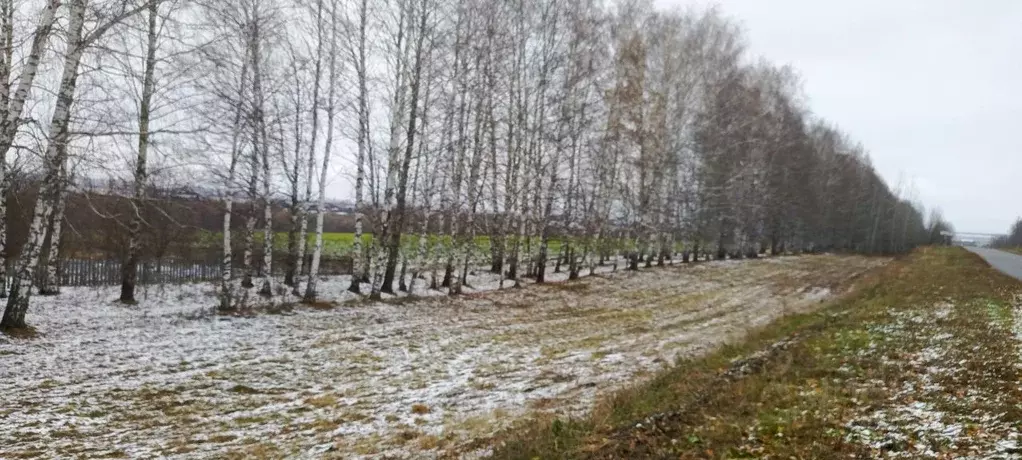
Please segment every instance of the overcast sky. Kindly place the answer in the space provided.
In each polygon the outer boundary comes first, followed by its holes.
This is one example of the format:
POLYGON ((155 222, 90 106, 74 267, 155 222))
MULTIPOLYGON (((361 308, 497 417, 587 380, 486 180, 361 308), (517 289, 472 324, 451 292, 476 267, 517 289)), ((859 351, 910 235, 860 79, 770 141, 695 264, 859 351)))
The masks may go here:
POLYGON ((1002 233, 1022 211, 1022 0, 656 0, 662 7, 718 4, 723 12, 745 25, 751 53, 781 64, 791 64, 801 72, 812 111, 836 124, 865 145, 879 171, 894 188, 900 180, 914 183, 918 198, 928 207, 939 207, 959 231, 1002 233))

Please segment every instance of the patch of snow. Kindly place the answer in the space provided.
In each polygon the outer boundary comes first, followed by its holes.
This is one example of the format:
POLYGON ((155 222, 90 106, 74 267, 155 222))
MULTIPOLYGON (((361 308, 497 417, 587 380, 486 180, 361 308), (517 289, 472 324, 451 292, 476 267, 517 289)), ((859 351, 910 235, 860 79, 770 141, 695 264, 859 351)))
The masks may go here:
MULTIPOLYGON (((881 334, 888 340, 925 338, 927 345, 917 352, 891 359, 886 355, 878 357, 885 366, 895 366, 909 371, 900 387, 892 389, 887 405, 861 413, 846 424, 846 441, 865 445, 881 458, 949 458, 948 452, 958 452, 959 445, 968 445, 969 455, 957 455, 953 458, 984 459, 1022 459, 1022 451, 1013 450, 1018 434, 1016 423, 1003 419, 1003 414, 990 414, 974 408, 979 403, 1002 396, 988 395, 971 388, 963 395, 952 394, 937 380, 941 378, 953 378, 966 372, 967 359, 955 360, 952 352, 965 349, 964 344, 948 331, 935 332, 939 321, 949 318, 955 309, 953 304, 944 302, 929 310, 889 311, 894 320, 889 324, 868 326, 872 334, 881 334), (951 413, 936 408, 937 401, 960 404, 962 410, 951 413)), ((876 380, 859 384, 864 388, 884 388, 888 382, 876 380)), ((860 354, 867 355, 878 352, 871 347, 860 354)))
MULTIPOLYGON (((28 319, 41 335, 33 340, 0 339, 0 395, 0 459, 25 450, 39 450, 57 457, 89 457, 116 450, 132 458, 178 456, 209 457, 264 442, 281 449, 281 456, 339 455, 344 458, 375 457, 417 458, 424 455, 418 440, 434 435, 454 449, 469 441, 487 437, 533 411, 579 415, 589 410, 597 395, 652 374, 679 357, 703 353, 783 314, 815 307, 818 299, 772 289, 779 272, 795 277, 804 286, 827 284, 884 262, 877 259, 817 256, 770 259, 740 264, 734 261, 708 262, 692 266, 630 272, 603 267, 580 288, 565 289, 555 285, 502 290, 450 298, 420 282, 420 293, 436 293, 403 303, 350 303, 326 310, 299 307, 276 314, 259 314, 248 317, 210 315, 216 301, 214 284, 166 286, 141 290, 137 307, 118 304, 116 288, 65 288, 62 296, 34 298, 28 319)), ((350 277, 330 277, 318 284, 322 300, 342 302, 356 297, 347 291, 350 277)), ((494 287, 494 277, 481 270, 469 277, 472 293, 494 287)), ((281 307, 298 300, 288 294, 273 301, 281 307)))

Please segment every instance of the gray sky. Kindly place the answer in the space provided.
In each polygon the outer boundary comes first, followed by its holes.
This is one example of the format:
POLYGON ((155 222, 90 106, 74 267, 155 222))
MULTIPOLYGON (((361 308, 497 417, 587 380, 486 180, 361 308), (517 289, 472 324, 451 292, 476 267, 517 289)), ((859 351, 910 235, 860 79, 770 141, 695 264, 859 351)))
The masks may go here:
POLYGON ((745 25, 751 53, 781 64, 791 64, 800 71, 813 112, 833 122, 867 147, 875 165, 892 187, 913 181, 918 198, 929 208, 939 207, 959 231, 1004 232, 1022 211, 1022 67, 1022 0, 719 0, 656 0, 661 7, 719 4, 723 13, 745 25))

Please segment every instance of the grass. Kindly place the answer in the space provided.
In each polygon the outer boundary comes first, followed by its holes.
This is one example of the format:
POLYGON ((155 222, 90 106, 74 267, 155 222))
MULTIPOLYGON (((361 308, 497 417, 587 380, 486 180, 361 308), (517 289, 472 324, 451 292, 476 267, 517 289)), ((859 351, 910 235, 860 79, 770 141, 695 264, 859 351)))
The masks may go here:
POLYGON ((328 395, 330 394, 309 398, 305 400, 305 404, 318 408, 322 408, 334 406, 338 403, 338 399, 333 395, 328 395))
POLYGON ((997 249, 1008 252, 1013 253, 1018 255, 1022 255, 1022 247, 1013 247, 1009 248, 997 248, 997 249))
MULTIPOLYGON (((350 252, 354 244, 355 238, 354 233, 328 232, 324 234, 324 252, 330 255, 345 255, 350 252)), ((204 245, 215 245, 222 244, 222 232, 204 232, 201 238, 200 243, 204 245)), ((274 238, 274 247, 279 250, 286 250, 288 243, 288 232, 276 232, 274 238)), ((262 232, 257 232, 254 236, 257 246, 261 245, 263 240, 263 236, 262 232)), ((362 238, 363 244, 367 245, 371 243, 372 239, 372 234, 364 234, 362 238)), ((307 240, 310 247, 315 243, 315 234, 311 233, 307 235, 307 240)))
MULTIPOLYGON (((329 252, 334 251, 342 253, 350 252, 354 244, 355 238, 354 233, 336 232, 324 232, 324 249, 329 252)), ((214 245, 222 243, 222 232, 205 232, 202 242, 214 245)), ((286 249, 288 242, 288 232, 276 232, 274 238, 274 246, 278 249, 286 249)), ((487 250, 490 246, 490 239, 488 235, 478 235, 474 238, 477 247, 487 250)), ((418 245, 419 235, 406 233, 402 237, 402 245, 414 246, 418 245)), ((450 238, 442 235, 430 234, 428 244, 435 245, 439 243, 450 244, 450 238)), ((370 233, 365 233, 362 237, 363 245, 367 246, 371 244, 374 236, 370 233)), ((551 253, 560 248, 558 240, 551 240, 550 247, 551 253)), ((315 233, 309 233, 306 238, 310 246, 315 243, 315 233)), ((261 231, 254 235, 257 245, 261 245, 263 237, 261 231)), ((538 244, 538 237, 534 237, 534 244, 538 244)))
POLYGON ((33 326, 28 326, 21 328, 0 328, 0 335, 5 335, 13 339, 28 340, 37 338, 39 335, 38 331, 33 326))
POLYGON ((498 459, 608 458, 874 458, 887 455, 918 458, 923 447, 950 459, 985 441, 978 434, 997 430, 962 422, 969 437, 956 443, 941 441, 940 436, 919 434, 915 425, 903 427, 910 442, 863 442, 855 421, 884 410, 895 411, 893 405, 905 399, 925 404, 947 417, 967 420, 978 405, 989 414, 1003 414, 1006 420, 1022 420, 1022 391, 1018 387, 1018 373, 1019 347, 1010 327, 1014 296, 1022 284, 989 268, 979 257, 958 248, 924 248, 860 279, 850 293, 814 312, 786 317, 750 334, 742 343, 730 345, 703 357, 679 362, 649 381, 602 398, 586 418, 567 419, 540 414, 487 442, 501 445, 492 456, 498 459), (920 388, 916 361, 935 345, 934 336, 948 343, 939 362, 960 363, 961 372, 935 375, 927 384, 937 388, 904 395, 903 388, 920 388), (971 392, 988 396, 969 402, 953 396, 971 392), (945 305, 947 317, 934 317, 935 305, 945 305))
MULTIPOLYGON (((773 297, 761 284, 775 282, 774 272, 794 272, 805 286, 825 285, 880 262, 859 257, 819 256, 744 263, 669 268, 547 287, 537 286, 458 299, 432 299, 394 313, 369 310, 341 315, 314 313, 290 330, 286 349, 254 340, 236 340, 236 346, 218 349, 214 360, 190 353, 174 353, 161 359, 171 380, 158 379, 145 355, 120 362, 117 384, 79 386, 67 379, 27 382, 22 402, 0 410, 0 419, 12 420, 19 446, 26 450, 50 443, 61 457, 97 456, 107 445, 168 456, 199 456, 211 453, 221 458, 278 458, 298 456, 315 444, 334 442, 337 450, 331 456, 380 455, 393 448, 407 449, 409 457, 434 456, 414 449, 438 449, 438 457, 478 438, 488 439, 527 410, 575 414, 600 389, 616 387, 635 371, 647 376, 666 362, 665 340, 691 340, 696 344, 746 327, 745 317, 759 316, 751 295, 773 297), (705 326, 717 332, 665 329, 698 315, 716 314, 726 308, 734 317, 705 326), (67 437, 48 439, 51 420, 72 420, 86 444, 69 432, 67 437), (62 397, 48 409, 46 387, 58 389, 62 397), (210 435, 233 435, 239 438, 221 443, 212 442, 210 435), (451 386, 451 376, 462 380, 449 395, 436 390, 451 386), (338 365, 325 366, 309 360, 310 353, 338 365), (658 296, 618 296, 633 291, 656 292, 658 296), (497 306, 500 298, 505 306, 524 302, 526 310, 497 306), (149 384, 134 385, 125 383, 140 378, 149 384), (700 297, 702 291, 718 293, 710 298, 700 297), (714 305, 724 298, 734 305, 714 305), (840 267, 841 276, 828 275, 840 267), (399 388, 398 394, 380 389, 399 388), (730 323, 728 330, 715 323, 730 323), (269 446, 259 442, 273 438, 269 446)), ((287 318, 266 317, 273 329, 287 318)))
MULTIPOLYGON (((355 239, 354 233, 336 232, 325 232, 324 237, 324 251, 327 255, 340 256, 349 254, 352 250, 355 239)), ((222 244, 222 232, 204 231, 200 237, 200 244, 207 246, 213 246, 222 244)), ((489 251, 491 244, 489 235, 476 235, 474 239, 476 248, 479 252, 489 251)), ((286 250, 288 243, 288 232, 276 232, 274 238, 274 247, 278 250, 286 250)), ((418 234, 406 234, 402 235, 402 245, 410 249, 417 248, 419 239, 418 234)), ((428 241, 429 246, 435 246, 439 244, 451 245, 451 238, 443 235, 431 234, 428 241)), ((548 253, 552 259, 561 250, 562 242, 556 238, 549 239, 548 253)), ((620 249, 626 250, 634 248, 634 240, 621 240, 616 246, 620 249)), ((363 245, 367 246, 371 244, 373 236, 370 232, 362 235, 363 245)), ((260 230, 254 236, 257 246, 262 245, 263 237, 260 230)), ((315 233, 308 233, 307 238, 310 247, 315 243, 315 233)), ((541 242, 539 236, 532 236, 531 245, 537 245, 541 242)), ((676 246, 676 251, 680 252, 685 247, 680 241, 676 246)))

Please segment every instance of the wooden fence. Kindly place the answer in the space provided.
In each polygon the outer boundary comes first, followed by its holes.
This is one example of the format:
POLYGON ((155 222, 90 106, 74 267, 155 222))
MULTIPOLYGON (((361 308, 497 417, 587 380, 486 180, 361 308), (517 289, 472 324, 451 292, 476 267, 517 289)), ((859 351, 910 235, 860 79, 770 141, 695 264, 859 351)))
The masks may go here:
MULTIPOLYGON (((218 262, 171 260, 172 259, 140 262, 137 268, 137 281, 139 285, 209 282, 220 280, 222 263, 218 262)), ((121 281, 122 262, 118 260, 62 259, 58 265, 58 283, 62 286, 102 286, 119 285, 121 281)), ((324 275, 351 275, 352 267, 350 257, 322 259, 320 273, 324 275)), ((276 259, 273 269, 274 276, 283 276, 285 268, 284 259, 276 259)), ((37 281, 41 281, 44 267, 40 267, 36 274, 37 281)), ((305 275, 311 263, 311 255, 303 266, 305 275)), ((240 275, 240 268, 235 266, 235 277, 240 275)), ((256 271, 257 277, 262 275, 261 268, 256 271)))
MULTIPOLYGON (((217 257, 216 250, 204 255, 198 255, 199 260, 185 260, 170 258, 142 261, 137 265, 137 284, 142 285, 212 282, 220 280, 222 263, 217 257)), ((61 260, 58 266, 58 284, 62 286, 111 286, 121 284, 121 260, 71 258, 61 260)), ((321 258, 320 273, 327 276, 349 275, 353 272, 352 259, 346 256, 321 258)), ((286 267, 287 254, 274 252, 273 276, 282 278, 286 267)), ((479 250, 473 259, 473 263, 482 266, 489 266, 489 255, 479 250)), ((261 263, 263 254, 257 253, 252 255, 256 268, 255 277, 262 276, 261 263)), ((235 277, 241 276, 241 251, 235 253, 236 259, 233 264, 235 277)), ((553 254, 547 261, 548 266, 557 265, 561 254, 553 254)), ((307 274, 313 256, 307 255, 303 268, 303 274, 307 274)), ((39 266, 36 273, 37 283, 41 282, 45 267, 39 266)), ((13 266, 8 266, 8 273, 13 273, 13 266)))

